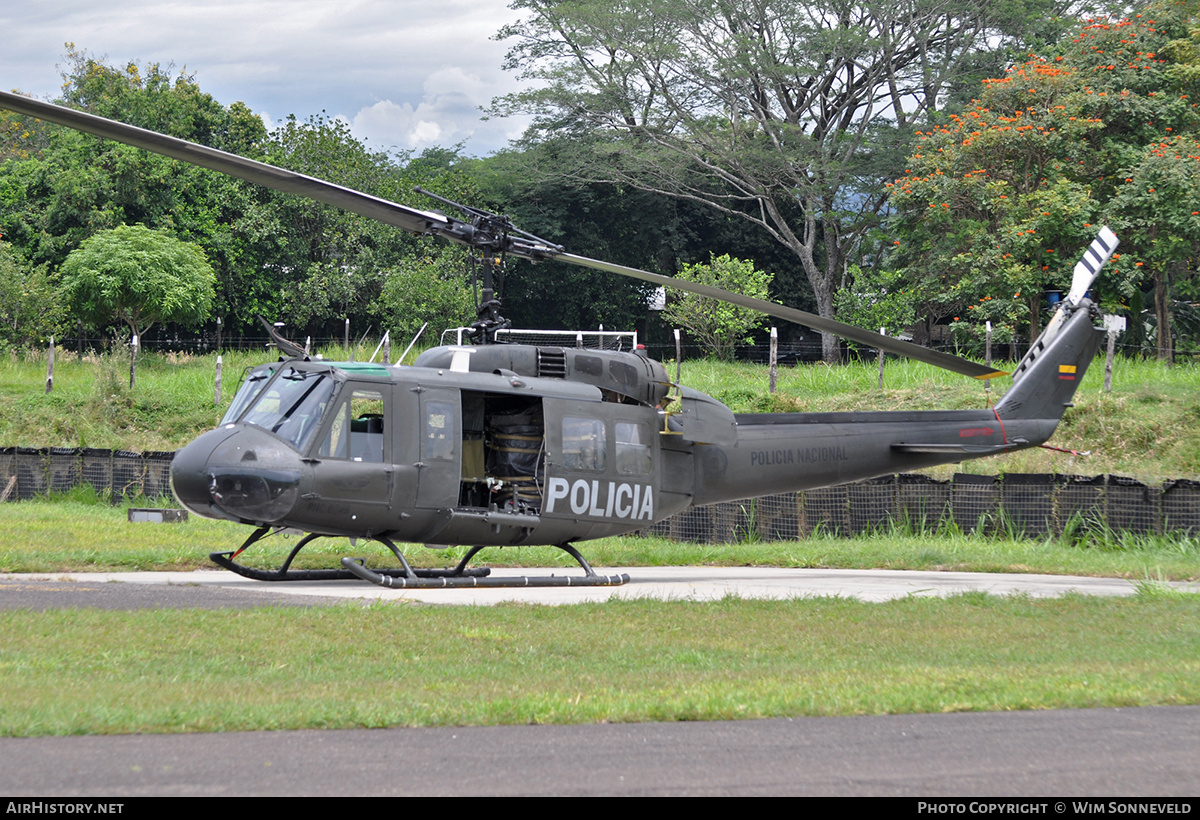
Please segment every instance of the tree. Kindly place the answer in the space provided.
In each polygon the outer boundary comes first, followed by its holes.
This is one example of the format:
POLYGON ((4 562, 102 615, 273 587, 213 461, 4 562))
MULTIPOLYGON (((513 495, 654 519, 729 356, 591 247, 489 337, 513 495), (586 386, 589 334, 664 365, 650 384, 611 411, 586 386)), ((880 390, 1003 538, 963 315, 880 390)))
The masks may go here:
MULTIPOLYGON (((1184 282, 1200 238, 1197 162, 1200 116, 1192 100, 1200 93, 1195 2, 1149 2, 1124 19, 1087 21, 1057 48, 1010 68, 1003 77, 986 80, 974 105, 924 131, 893 191, 895 251, 890 262, 902 269, 908 286, 926 294, 922 308, 933 318, 952 318, 958 330, 980 332, 988 319, 1009 339, 1025 328, 1037 335, 1046 290, 1067 290, 1076 259, 1106 220, 1121 232, 1122 247, 1095 287, 1108 310, 1141 301, 1141 291, 1150 280, 1160 328, 1167 328, 1168 279, 1184 282)), ((1159 356, 1169 357, 1170 332, 1159 332, 1159 356)))
POLYGON ((850 287, 840 290, 837 295, 838 314, 842 321, 873 331, 882 328, 885 333, 896 336, 916 321, 915 306, 917 299, 915 291, 904 282, 899 272, 885 269, 863 269, 851 264, 848 274, 854 284, 850 287))
MULTIPOLYGON (((231 307, 244 305, 236 289, 254 290, 253 276, 262 269, 261 208, 251 186, 217 173, 126 146, 27 118, 11 116, 0 121, 0 231, 29 265, 56 271, 70 253, 94 233, 124 224, 140 224, 201 245, 216 270, 219 284, 218 305, 227 318, 231 307)), ((241 154, 259 158, 266 131, 260 119, 241 102, 225 107, 200 90, 193 76, 154 64, 108 66, 71 47, 68 53, 61 104, 241 154)), ((252 322, 257 304, 237 318, 252 322)), ((279 288, 261 287, 260 291, 275 294, 279 288)))
MULTIPOLYGON (((393 286, 388 298, 382 298, 389 281, 426 265, 427 257, 446 261, 438 270, 461 269, 468 252, 460 247, 429 249, 430 241, 373 220, 297 197, 263 191, 258 193, 262 222, 256 232, 261 244, 267 280, 276 282, 280 306, 291 327, 325 328, 349 318, 356 322, 402 331, 408 321, 401 300, 393 286)), ((472 180, 456 166, 451 149, 433 149, 416 158, 376 151, 355 139, 344 122, 321 115, 300 121, 291 116, 271 134, 266 146, 266 161, 395 202, 445 209, 416 192, 417 186, 456 201, 470 202, 478 198, 472 180)))
MULTIPOLYGON (((593 149, 576 173, 583 178, 626 184, 702 203, 755 225, 792 252, 811 287, 819 315, 833 317, 834 297, 846 261, 876 223, 887 198, 880 185, 901 158, 894 153, 916 122, 937 110, 944 92, 973 64, 969 59, 1033 15, 1035 3, 1017 3, 992 12, 993 4, 965 4, 942 0, 915 0, 901 4, 872 0, 768 0, 752 4, 723 0, 684 2, 673 0, 613 4, 610 0, 518 0, 514 5, 530 17, 501 31, 499 36, 516 40, 506 63, 537 86, 496 102, 497 113, 534 113, 530 141, 566 132, 591 139, 593 149)), ((826 334, 822 343, 827 361, 838 357, 838 340, 826 334)))
POLYGON ((43 268, 30 269, 18 259, 10 243, 0 242, 0 350, 13 346, 44 342, 56 334, 60 336, 65 317, 62 302, 43 268))
MULTIPOLYGON (((676 224, 669 201, 642 191, 567 179, 580 146, 564 139, 529 147, 522 151, 510 150, 468 164, 467 172, 487 202, 486 208, 508 215, 518 228, 558 244, 573 253, 635 267, 657 270, 672 264, 680 250, 670 242, 676 224), (561 168, 562 174, 538 173, 561 168)), ((516 327, 556 329, 630 329, 645 320, 649 286, 632 279, 600 273, 553 261, 539 264, 509 258, 502 293, 504 315, 512 319, 516 327)))
POLYGON ((194 244, 180 241, 166 234, 137 225, 120 227, 97 233, 69 255, 60 270, 63 296, 76 314, 85 322, 101 327, 114 320, 125 323, 138 341, 155 322, 174 322, 186 325, 196 324, 209 316, 214 296, 214 274, 202 251, 194 244))
MULTIPOLYGON (((1112 203, 1114 228, 1132 240, 1120 263, 1132 278, 1140 279, 1143 275, 1151 280, 1153 291, 1155 346, 1158 359, 1169 362, 1174 360, 1174 335, 1172 331, 1171 288, 1187 288, 1194 281, 1200 250, 1200 140, 1195 133, 1179 136, 1150 145, 1137 163, 1124 171, 1128 176, 1112 203)), ((1129 317, 1136 322, 1140 316, 1129 317)))
POLYGON ((1092 197, 1089 177, 1097 172, 1089 137, 1101 124, 1077 92, 1075 74, 1054 61, 1036 59, 1013 68, 1002 80, 989 82, 973 106, 918 134, 917 148, 892 190, 893 229, 897 238, 889 263, 902 269, 904 288, 922 293, 921 313, 934 319, 952 318, 960 332, 983 334, 986 320, 993 322, 997 341, 1011 342, 1026 328, 1032 336, 1038 331, 1038 307, 1047 288, 1066 288, 1077 251, 1091 241, 1097 228, 1099 205, 1092 197))
MULTIPOLYGON (((0 231, 28 266, 57 270, 70 252, 95 233, 124 224, 140 224, 201 246, 217 275, 215 306, 229 330, 257 329, 257 315, 285 320, 292 331, 323 330, 349 316, 363 327, 382 324, 378 298, 388 272, 413 257, 422 241, 388 226, 131 147, 28 119, 0 114, 0 231)), ((241 103, 225 106, 201 91, 193 76, 156 64, 110 66, 70 47, 61 104, 278 165, 399 202, 422 204, 413 189, 418 184, 462 202, 475 199, 464 174, 453 168, 452 151, 441 149, 406 169, 407 157, 373 150, 352 137, 346 124, 322 115, 300 120, 290 116, 269 136, 260 119, 241 103)))
POLYGON ((475 318, 475 297, 465 269, 466 261, 459 249, 441 245, 427 245, 424 254, 416 255, 384 272, 384 281, 378 301, 378 311, 385 329, 391 332, 394 343, 408 342, 428 323, 422 338, 423 342, 437 342, 444 330, 470 325, 475 318))
MULTIPOLYGON (((671 294, 663 315, 666 321, 686 328, 720 359, 733 360, 736 344, 750 342, 746 335, 766 322, 766 317, 757 311, 689 293, 671 294)), ((753 263, 723 255, 711 257, 710 262, 685 266, 679 273, 677 278, 708 285, 762 300, 767 300, 772 274, 757 270, 753 263)))

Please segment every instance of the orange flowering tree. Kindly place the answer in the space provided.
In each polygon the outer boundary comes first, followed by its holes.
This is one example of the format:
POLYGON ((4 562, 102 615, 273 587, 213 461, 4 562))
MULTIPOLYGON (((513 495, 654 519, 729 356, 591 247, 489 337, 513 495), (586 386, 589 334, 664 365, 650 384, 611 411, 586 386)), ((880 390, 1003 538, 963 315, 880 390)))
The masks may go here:
POLYGON ((1132 278, 1147 280, 1152 285, 1153 321, 1140 322, 1137 331, 1153 337, 1158 358, 1171 362, 1175 346, 1172 333, 1161 331, 1172 326, 1172 312, 1177 302, 1173 295, 1196 299, 1195 266, 1200 253, 1200 138, 1190 133, 1149 145, 1136 163, 1128 168, 1112 202, 1113 223, 1117 230, 1132 240, 1120 263, 1132 278))
MULTIPOLYGON (((1176 230, 1175 216, 1193 217, 1181 191, 1190 175, 1179 173, 1172 216, 1149 228, 1156 212, 1151 182, 1134 183, 1150 172, 1141 168, 1154 154, 1197 130, 1200 120, 1189 93, 1200 67, 1189 37, 1197 1, 1155 3, 1126 20, 1090 22, 1049 56, 1031 55, 1000 78, 985 81, 980 97, 965 110, 921 132, 904 174, 892 184, 894 251, 891 261, 920 294, 923 312, 934 321, 948 321, 960 339, 981 335, 986 321, 992 321, 999 341, 1039 332, 1046 291, 1067 290, 1075 261, 1105 220, 1122 232, 1122 253, 1097 285, 1097 294, 1112 310, 1140 291, 1149 259, 1141 260, 1143 236, 1176 230), (1121 216, 1142 213, 1141 222, 1121 216)), ((1180 243, 1165 243, 1155 262, 1165 264, 1161 254, 1179 253, 1180 243)))

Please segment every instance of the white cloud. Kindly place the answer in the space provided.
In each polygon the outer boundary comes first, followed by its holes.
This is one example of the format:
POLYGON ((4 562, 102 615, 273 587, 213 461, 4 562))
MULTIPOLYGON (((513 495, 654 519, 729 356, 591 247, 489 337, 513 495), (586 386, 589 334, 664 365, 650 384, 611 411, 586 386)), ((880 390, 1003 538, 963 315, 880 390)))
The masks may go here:
POLYGON ((183 4, 156 0, 114 0, 98 5, 90 0, 41 0, 35 3, 6 3, 0 6, 0 29, 5 35, 5 47, 0 52, 0 88, 18 88, 41 97, 54 97, 60 90, 59 64, 67 41, 113 64, 157 62, 194 73, 201 88, 226 104, 241 100, 266 119, 278 122, 291 113, 301 118, 322 112, 350 121, 356 135, 382 150, 390 146, 417 151, 434 144, 448 146, 466 140, 468 153, 483 155, 503 147, 522 130, 518 123, 481 121, 479 107, 517 87, 515 76, 499 69, 507 46, 490 39, 498 29, 516 17, 503 0, 441 0, 437 5, 413 0, 372 1, 288 0, 191 0, 183 4))
POLYGON ((378 102, 359 110, 352 120, 354 133, 376 147, 387 149, 394 148, 419 152, 431 146, 450 146, 467 142, 468 152, 479 144, 502 146, 512 137, 508 135, 520 129, 512 123, 482 121, 480 108, 506 89, 495 81, 489 82, 458 67, 447 67, 428 74, 420 100, 415 106, 409 102, 397 103, 390 99, 378 102))

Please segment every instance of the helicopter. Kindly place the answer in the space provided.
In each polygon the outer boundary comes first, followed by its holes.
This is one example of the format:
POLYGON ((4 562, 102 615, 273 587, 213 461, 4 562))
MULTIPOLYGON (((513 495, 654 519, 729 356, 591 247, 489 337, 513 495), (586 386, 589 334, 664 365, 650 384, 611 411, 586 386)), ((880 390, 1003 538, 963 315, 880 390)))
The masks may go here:
POLYGON ((983 380, 1006 374, 975 362, 794 309, 707 286, 568 253, 561 247, 519 230, 505 217, 433 197, 458 211, 458 217, 402 205, 243 157, 12 93, 0 92, 1 107, 351 211, 413 233, 466 245, 481 256, 483 282, 469 343, 431 348, 408 365, 324 361, 312 358, 263 321, 282 357, 250 370, 218 426, 179 450, 171 463, 171 485, 178 502, 200 516, 235 521, 255 528, 238 549, 209 555, 216 564, 247 577, 266 581, 358 579, 395 588, 482 586, 610 586, 629 582, 628 574, 598 575, 573 544, 640 530, 692 506, 811 489, 1039 446, 1050 438, 1095 355, 1103 334, 1088 288, 1119 243, 1105 226, 1075 266, 1071 288, 1013 373, 1013 384, 992 408, 975 410, 736 414, 713 397, 671 381, 664 366, 640 349, 624 351, 503 343, 496 335, 510 324, 501 315, 493 277, 508 255, 537 262, 551 259, 697 293, 983 380), (517 545, 558 547, 578 562, 583 574, 493 578, 487 568, 468 566, 481 549, 517 545), (340 569, 296 570, 290 566, 303 547, 320 537, 375 540, 398 558, 399 568, 369 568, 364 559, 344 557, 340 569), (280 531, 305 534, 276 571, 239 564, 238 556, 263 538, 280 531), (469 548, 455 567, 442 569, 412 568, 396 541, 469 548))

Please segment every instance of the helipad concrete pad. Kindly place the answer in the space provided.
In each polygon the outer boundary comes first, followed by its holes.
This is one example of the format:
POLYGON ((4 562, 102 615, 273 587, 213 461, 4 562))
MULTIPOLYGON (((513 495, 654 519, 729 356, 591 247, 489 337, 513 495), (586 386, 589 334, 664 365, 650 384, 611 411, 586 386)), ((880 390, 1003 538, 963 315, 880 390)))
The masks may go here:
MULTIPOLYGON (((948 596, 970 592, 1050 598, 1067 594, 1126 596, 1137 593, 1140 583, 1123 579, 1041 575, 916 571, 796 569, 761 567, 636 567, 616 569, 595 568, 598 574, 628 573, 632 580, 622 587, 479 588, 391 590, 356 581, 294 582, 264 582, 247 579, 222 570, 176 572, 60 573, 0 576, 10 578, 142 584, 211 586, 242 591, 353 600, 465 605, 490 605, 508 601, 552 605, 639 598, 687 601, 704 601, 724 598, 773 599, 837 596, 877 602, 910 596, 948 596)), ((493 576, 580 575, 577 569, 493 569, 493 576)), ((1165 587, 1200 593, 1200 583, 1168 582, 1165 587)))

